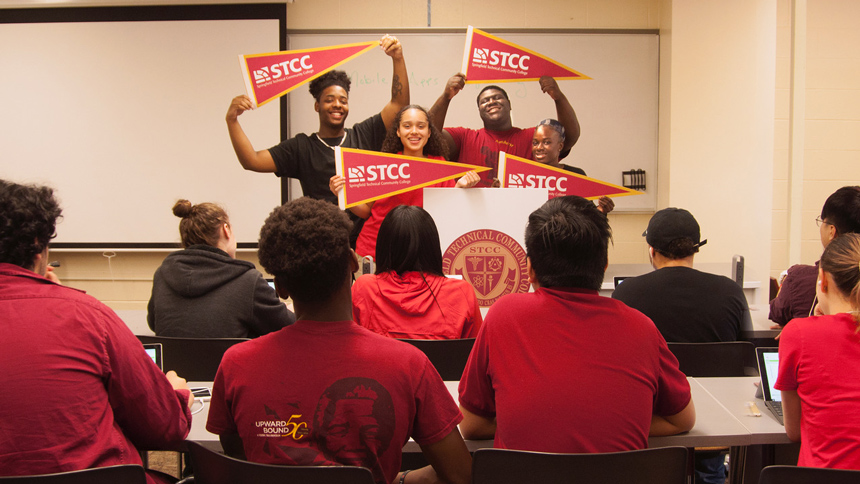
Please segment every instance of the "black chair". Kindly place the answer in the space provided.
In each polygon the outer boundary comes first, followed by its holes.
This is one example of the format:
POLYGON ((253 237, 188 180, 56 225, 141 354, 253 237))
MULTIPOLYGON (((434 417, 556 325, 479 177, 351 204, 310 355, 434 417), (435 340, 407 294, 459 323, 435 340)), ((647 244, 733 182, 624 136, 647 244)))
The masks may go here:
POLYGON ((760 475, 759 484, 860 484, 860 470, 851 470, 816 468, 776 465, 763 468, 760 475))
POLYGON ((136 465, 119 465, 42 475, 24 476, 0 477, 0 483, 7 484, 146 484, 146 476, 143 467, 136 465))
POLYGON ((668 347, 678 360, 680 369, 685 375, 692 377, 727 377, 758 376, 758 372, 756 358, 755 347, 751 342, 743 341, 735 341, 733 342, 690 343, 669 342, 668 347))
POLYGON ((687 449, 680 447, 666 447, 622 452, 586 454, 561 454, 495 449, 479 449, 473 455, 472 484, 547 484, 557 483, 602 484, 632 483, 643 484, 685 484, 687 477, 687 449))
POLYGON ((362 467, 346 466, 284 466, 259 464, 233 458, 213 451, 196 442, 188 441, 188 446, 195 471, 193 482, 197 484, 254 484, 274 482, 313 484, 375 484, 371 470, 362 467))
POLYGON ((143 344, 158 343, 162 344, 163 360, 163 366, 166 371, 173 370, 181 377, 189 381, 213 381, 223 355, 227 349, 234 345, 249 340, 245 338, 188 338, 138 335, 137 337, 143 344))
POLYGON ((475 342, 475 338, 467 338, 466 339, 436 340, 401 339, 399 340, 413 345, 425 353, 430 361, 436 368, 443 380, 448 381, 456 381, 460 380, 470 353, 475 342))
MULTIPOLYGON (((690 343, 671 342, 667 343, 670 350, 678 359, 680 370, 689 377, 733 377, 754 376, 758 375, 755 347, 751 342, 744 341, 728 342, 690 343)), ((736 484, 742 481, 744 468, 746 461, 746 448, 732 446, 729 450, 730 457, 729 478, 729 483, 736 484)), ((696 448, 700 456, 707 456, 707 452, 715 453, 727 451, 725 447, 696 448)))

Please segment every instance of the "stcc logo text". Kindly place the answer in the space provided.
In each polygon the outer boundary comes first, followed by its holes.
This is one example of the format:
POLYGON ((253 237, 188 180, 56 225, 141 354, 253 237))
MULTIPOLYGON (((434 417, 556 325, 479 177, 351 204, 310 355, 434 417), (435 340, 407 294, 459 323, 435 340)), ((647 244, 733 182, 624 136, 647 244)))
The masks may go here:
POLYGON ((254 71, 255 82, 258 84, 280 78, 293 73, 299 73, 313 68, 312 64, 306 62, 310 60, 310 55, 294 58, 290 60, 274 64, 268 67, 261 68, 254 71))
POLYGON ((563 177, 540 175, 535 175, 531 174, 523 176, 522 174, 510 174, 508 178, 508 182, 507 186, 513 188, 545 188, 560 192, 566 192, 566 184, 567 178, 563 177))
POLYGON ((508 67, 514 69, 519 69, 524 71, 528 71, 529 66, 524 63, 530 59, 530 56, 492 50, 485 48, 474 48, 473 61, 482 64, 486 64, 492 66, 508 67))
POLYGON ((371 165, 364 167, 352 167, 348 168, 348 177, 350 183, 382 181, 390 181, 404 179, 409 179, 411 175, 405 171, 410 167, 410 163, 403 163, 399 164, 377 165, 371 165))

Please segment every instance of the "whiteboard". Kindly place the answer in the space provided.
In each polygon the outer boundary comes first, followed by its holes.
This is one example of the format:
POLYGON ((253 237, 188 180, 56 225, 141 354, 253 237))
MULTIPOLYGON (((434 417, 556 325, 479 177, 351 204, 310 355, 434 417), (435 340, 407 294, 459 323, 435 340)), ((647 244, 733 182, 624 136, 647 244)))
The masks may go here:
MULTIPOLYGON (((658 111, 659 37, 655 31, 636 32, 510 32, 491 30, 494 35, 551 58, 594 79, 558 82, 575 110, 582 128, 582 135, 564 162, 583 168, 589 176, 618 185, 622 185, 622 170, 646 169, 647 187, 644 195, 615 198, 616 211, 653 211, 656 206, 658 111)), ((448 79, 461 68, 466 32, 421 29, 395 33, 401 41, 409 74, 411 102, 429 108, 441 94, 448 79)), ((380 111, 390 98, 391 59, 380 48, 352 60, 341 67, 352 79, 348 126, 380 111)), ((555 102, 541 92, 537 82, 500 84, 510 96, 514 126, 532 127, 544 118, 556 118, 555 102)), ((292 50, 380 39, 385 32, 363 32, 291 31, 288 35, 288 47, 292 50)), ((469 84, 452 100, 446 119, 446 126, 482 127, 476 104, 476 96, 484 84, 469 84)), ((312 133, 318 129, 318 118, 313 109, 313 99, 304 87, 289 93, 289 124, 291 136, 301 132, 312 133)), ((302 192, 297 183, 291 189, 293 198, 302 192)))
MULTIPOLYGON (((224 118, 231 99, 244 91, 237 55, 280 50, 281 46, 281 19, 252 19, 149 21, 124 21, 0 24, 0 83, 5 93, 5 114, 0 121, 0 177, 17 182, 45 184, 54 187, 64 209, 54 245, 148 247, 179 242, 178 219, 170 211, 177 198, 186 198, 195 203, 207 201, 222 204, 229 213, 239 243, 256 243, 264 219, 280 201, 280 185, 274 176, 247 172, 240 167, 230 143, 224 118)), ((272 108, 240 119, 253 142, 264 148, 280 141, 280 112, 274 102, 272 108)), ((69 12, 87 9, 43 9, 47 15, 54 10, 69 12)))

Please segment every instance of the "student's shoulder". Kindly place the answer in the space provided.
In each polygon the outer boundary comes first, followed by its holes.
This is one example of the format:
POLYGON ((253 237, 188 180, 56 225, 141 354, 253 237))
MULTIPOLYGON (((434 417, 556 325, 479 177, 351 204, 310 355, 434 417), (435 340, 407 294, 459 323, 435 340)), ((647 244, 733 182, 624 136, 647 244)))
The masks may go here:
POLYGON ((363 294, 377 292, 376 290, 378 287, 377 281, 379 276, 375 274, 363 274, 357 278, 353 284, 352 289, 352 294, 363 294))

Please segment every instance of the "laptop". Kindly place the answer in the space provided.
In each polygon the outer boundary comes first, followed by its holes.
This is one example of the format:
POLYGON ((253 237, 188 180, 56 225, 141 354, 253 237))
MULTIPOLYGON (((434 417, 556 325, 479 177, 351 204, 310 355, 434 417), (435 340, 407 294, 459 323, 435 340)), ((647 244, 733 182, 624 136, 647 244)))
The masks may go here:
POLYGON ((779 359, 778 348, 774 347, 756 347, 758 365, 761 378, 761 382, 762 396, 766 406, 778 420, 780 424, 784 425, 781 398, 781 392, 773 387, 778 375, 778 365, 779 359))
POLYGON ((162 343, 151 343, 149 344, 142 344, 146 352, 157 366, 163 371, 162 352, 162 343))

